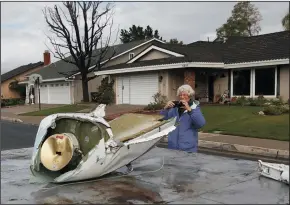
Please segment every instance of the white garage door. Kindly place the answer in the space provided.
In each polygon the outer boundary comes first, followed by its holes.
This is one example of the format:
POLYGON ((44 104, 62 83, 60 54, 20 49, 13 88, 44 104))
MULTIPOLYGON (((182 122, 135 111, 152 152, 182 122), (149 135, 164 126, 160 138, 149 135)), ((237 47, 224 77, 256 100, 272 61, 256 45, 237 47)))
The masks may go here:
POLYGON ((68 82, 60 82, 58 83, 52 83, 42 84, 40 88, 40 95, 41 103, 46 104, 71 104, 71 97, 70 87, 68 82))
POLYGON ((49 89, 49 104, 71 104, 70 95, 70 88, 69 83, 65 82, 66 83, 58 83, 50 84, 49 89))
POLYGON ((40 86, 40 102, 44 104, 48 104, 48 88, 47 84, 44 84, 40 86))
POLYGON ((158 91, 158 74, 156 73, 148 74, 136 74, 128 76, 123 76, 118 78, 117 81, 118 89, 117 94, 118 92, 117 100, 118 98, 118 104, 126 104, 143 105, 147 105, 151 102, 154 102, 153 95, 155 95, 158 91))

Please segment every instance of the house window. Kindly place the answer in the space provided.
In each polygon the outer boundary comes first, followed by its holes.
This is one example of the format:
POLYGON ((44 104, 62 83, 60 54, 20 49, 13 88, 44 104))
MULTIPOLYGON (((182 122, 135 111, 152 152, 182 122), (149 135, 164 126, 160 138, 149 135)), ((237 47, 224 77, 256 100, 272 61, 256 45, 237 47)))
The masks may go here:
POLYGON ((250 85, 251 87, 251 70, 249 69, 245 70, 239 70, 233 71, 233 95, 236 96, 242 96, 242 95, 246 96, 250 96, 251 92, 250 85))
POLYGON ((133 57, 134 59, 134 53, 129 53, 129 59, 130 61, 133 57))
POLYGON ((261 95, 275 95, 275 68, 264 68, 262 69, 255 69, 255 94, 256 96, 261 95))

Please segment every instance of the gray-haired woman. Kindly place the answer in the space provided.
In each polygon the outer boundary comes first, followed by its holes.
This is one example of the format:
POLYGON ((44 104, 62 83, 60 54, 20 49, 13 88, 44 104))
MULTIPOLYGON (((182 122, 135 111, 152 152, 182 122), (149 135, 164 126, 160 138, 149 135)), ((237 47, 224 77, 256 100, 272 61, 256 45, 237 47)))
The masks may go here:
POLYGON ((206 124, 205 120, 200 108, 199 102, 191 99, 195 93, 191 86, 187 85, 183 85, 178 88, 177 93, 178 98, 179 96, 179 101, 169 101, 164 108, 164 109, 159 113, 163 115, 165 120, 173 117, 177 117, 177 127, 174 131, 169 134, 168 139, 168 148, 181 150, 189 152, 197 152, 198 148, 198 130, 206 124))

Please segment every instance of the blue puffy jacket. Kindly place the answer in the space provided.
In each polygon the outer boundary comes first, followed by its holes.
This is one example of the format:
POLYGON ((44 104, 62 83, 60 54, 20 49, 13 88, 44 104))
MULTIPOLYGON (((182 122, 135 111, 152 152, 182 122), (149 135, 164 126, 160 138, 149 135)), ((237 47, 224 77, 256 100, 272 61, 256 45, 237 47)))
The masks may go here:
POLYGON ((173 117, 177 117, 176 120, 176 129, 169 134, 168 139, 168 148, 171 149, 176 149, 185 151, 190 152, 197 152, 198 148, 198 129, 204 126, 205 124, 205 120, 203 114, 201 113, 200 106, 198 101, 194 101, 192 105, 191 106, 192 110, 193 111, 189 112, 186 110, 179 116, 178 108, 176 107, 168 109, 165 109, 161 110, 160 114, 164 116, 164 121, 173 117))

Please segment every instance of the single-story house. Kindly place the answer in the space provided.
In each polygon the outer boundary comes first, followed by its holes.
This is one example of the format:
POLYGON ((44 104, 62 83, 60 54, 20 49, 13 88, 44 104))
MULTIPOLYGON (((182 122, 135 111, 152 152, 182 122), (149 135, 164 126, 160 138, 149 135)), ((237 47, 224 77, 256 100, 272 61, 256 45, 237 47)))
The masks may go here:
POLYGON ((175 99, 177 88, 184 83, 191 85, 195 90, 197 96, 204 102, 215 102, 227 89, 231 97, 237 96, 254 97, 261 95, 268 98, 282 97, 286 102, 289 98, 289 31, 284 31, 249 37, 230 37, 226 42, 213 42, 199 41, 186 45, 167 44, 154 41, 150 42, 150 45, 126 62, 108 66, 99 71, 94 72, 96 76, 108 75, 115 80, 116 104, 137 104, 146 105, 153 101, 153 95, 158 92, 170 99, 175 99))
POLYGON ((18 99, 22 97, 23 97, 17 90, 13 89, 13 85, 26 79, 26 76, 41 69, 44 66, 50 64, 49 59, 47 53, 44 53, 44 62, 40 61, 35 63, 31 63, 26 65, 21 66, 5 73, 1 75, 1 95, 2 99, 18 99))
MULTIPOLYGON (((82 90, 81 77, 76 66, 72 64, 67 63, 60 60, 44 67, 35 73, 41 75, 43 80, 40 86, 40 99, 41 103, 48 104, 72 104, 81 102, 83 98, 82 90)), ((104 66, 112 66, 118 64, 122 64, 133 58, 149 46, 154 42, 165 43, 157 39, 153 38, 151 39, 141 40, 128 43, 115 45, 110 47, 104 60, 101 64, 104 66), (111 59, 112 54, 114 54, 112 58, 111 59), (111 58, 110 60, 107 59, 111 58)), ((96 92, 100 85, 101 81, 105 76, 101 75, 88 82, 89 93, 96 92)), ((93 71, 94 63, 97 59, 93 59, 91 65, 90 70, 93 71)), ((26 85, 28 90, 28 81, 24 79, 21 83, 26 85)), ((36 91, 35 101, 37 104, 38 100, 37 93, 36 91)), ((92 72, 88 75, 94 75, 94 72, 92 72)), ((90 98, 91 101, 91 95, 90 98)))

